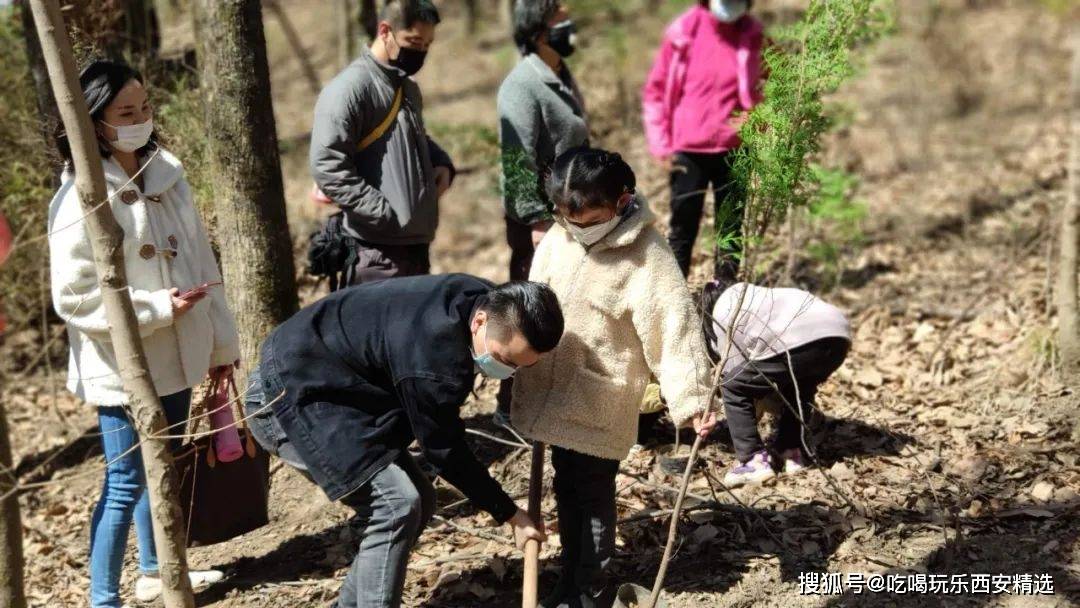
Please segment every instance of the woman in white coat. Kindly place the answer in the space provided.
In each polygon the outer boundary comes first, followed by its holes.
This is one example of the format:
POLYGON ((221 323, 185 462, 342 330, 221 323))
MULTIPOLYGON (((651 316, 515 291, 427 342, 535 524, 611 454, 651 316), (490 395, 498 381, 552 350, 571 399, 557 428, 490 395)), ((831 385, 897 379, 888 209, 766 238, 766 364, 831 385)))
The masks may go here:
MULTIPOLYGON (((110 206, 125 235, 123 245, 126 276, 152 378, 171 426, 184 422, 189 414, 191 389, 209 375, 228 375, 239 357, 237 329, 220 287, 221 276, 179 160, 159 146, 142 77, 127 65, 97 60, 81 72, 80 85, 97 132, 110 206)), ((135 433, 126 408, 127 403, 113 350, 88 235, 76 189, 69 141, 62 129, 57 134, 57 149, 66 162, 61 186, 49 206, 51 280, 54 307, 67 324, 70 347, 68 388, 83 400, 96 406, 107 469, 102 494, 92 517, 90 554, 91 604, 92 608, 121 608, 119 585, 129 528, 134 519, 138 543, 141 575, 135 585, 136 600, 149 601, 160 595, 161 588, 142 463, 135 433)), ((192 571, 192 583, 199 587, 221 579, 220 571, 192 571)))

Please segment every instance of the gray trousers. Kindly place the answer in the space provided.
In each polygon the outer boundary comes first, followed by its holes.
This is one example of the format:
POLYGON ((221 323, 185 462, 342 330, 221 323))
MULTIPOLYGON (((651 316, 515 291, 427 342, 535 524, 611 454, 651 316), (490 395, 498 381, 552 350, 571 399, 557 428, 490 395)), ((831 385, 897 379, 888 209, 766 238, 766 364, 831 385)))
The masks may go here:
POLYGON ((335 608, 400 608, 410 552, 435 512, 435 489, 406 450, 397 459, 378 473, 365 485, 340 500, 355 510, 360 527, 361 539, 357 553, 340 591, 335 608))
POLYGON ((357 259, 352 268, 347 271, 347 285, 353 286, 391 278, 424 275, 430 274, 430 245, 384 245, 368 243, 360 243, 357 253, 357 259))
MULTIPOLYGON (((341 502, 355 510, 360 538, 358 550, 334 605, 338 608, 400 608, 409 555, 435 511, 435 489, 406 450, 398 458, 376 474, 369 482, 342 498, 341 502)), ((260 412, 264 403, 257 372, 252 372, 249 382, 253 387, 249 392, 245 409, 252 435, 263 448, 306 474, 307 468, 269 409, 260 412)))

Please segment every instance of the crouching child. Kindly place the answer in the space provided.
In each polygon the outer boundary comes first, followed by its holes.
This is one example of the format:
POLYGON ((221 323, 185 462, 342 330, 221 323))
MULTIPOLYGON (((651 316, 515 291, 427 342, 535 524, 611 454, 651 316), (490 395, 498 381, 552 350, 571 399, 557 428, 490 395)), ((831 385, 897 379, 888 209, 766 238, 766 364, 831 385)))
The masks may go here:
POLYGON ((721 394, 737 460, 724 477, 725 486, 732 487, 765 481, 775 476, 777 468, 791 474, 804 469, 808 422, 816 413, 814 402, 818 386, 836 371, 845 359, 851 343, 849 322, 840 310, 805 291, 791 288, 767 288, 742 282, 728 287, 715 280, 705 286, 703 293, 704 326, 713 363, 724 362, 721 394), (779 402, 777 432, 768 451, 758 428, 755 403, 758 399, 779 402))

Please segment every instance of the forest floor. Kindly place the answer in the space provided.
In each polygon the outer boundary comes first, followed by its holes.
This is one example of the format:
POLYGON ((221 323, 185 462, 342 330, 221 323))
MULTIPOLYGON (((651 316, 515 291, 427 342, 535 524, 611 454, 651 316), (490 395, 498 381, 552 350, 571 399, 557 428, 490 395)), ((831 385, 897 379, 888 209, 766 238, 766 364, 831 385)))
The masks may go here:
MULTIPOLYGON (((922 2, 901 0, 897 33, 874 48, 864 72, 836 97, 852 111, 826 148, 826 159, 861 178, 857 194, 869 207, 862 246, 845 248, 837 269, 798 254, 794 279, 848 311, 856 334, 850 358, 820 392, 819 404, 829 419, 814 470, 764 486, 725 491, 699 473, 692 485, 694 511, 681 521, 678 550, 668 576, 667 597, 672 608, 747 606, 1080 606, 1080 473, 1075 392, 1056 376, 1052 344, 1052 245, 1065 187, 1067 71, 1061 24, 1031 3, 1003 0, 922 2), (1055 595, 801 594, 800 573, 987 574, 1013 576, 1049 574, 1055 595)), ((25 481, 52 482, 22 495, 29 592, 33 606, 86 606, 88 526, 103 474, 93 411, 65 394, 59 376, 38 371, 8 383, 5 396, 19 473, 25 481)), ((457 18, 448 18, 422 77, 429 129, 457 156, 462 171, 442 210, 443 222, 433 255, 436 271, 463 271, 503 280, 507 258, 493 165, 494 93, 514 55, 495 33, 470 41, 457 18)), ((333 599, 358 541, 346 508, 332 503, 287 467, 274 467, 270 525, 227 544, 190 550, 193 566, 222 568, 228 578, 197 596, 200 606, 276 608, 325 605, 333 599)), ((405 605, 439 608, 519 605, 521 561, 505 529, 494 527, 440 482, 441 521, 426 530, 409 566, 405 605)), ((641 33, 626 55, 618 44, 588 46, 574 65, 593 112, 597 143, 625 152, 662 217, 667 211, 664 177, 648 163, 637 116, 637 92, 667 11, 617 26, 641 33)), ((613 580, 650 585, 658 566, 676 482, 656 472, 655 458, 670 447, 660 446, 630 455, 618 479, 621 524, 613 580)), ((306 207, 305 140, 313 97, 268 16, 275 99, 287 179, 297 240, 317 214, 306 207)), ((513 494, 526 491, 528 452, 476 438, 475 449, 513 494)), ((463 408, 468 426, 492 433, 493 386, 463 408)), ((303 2, 286 2, 300 32, 321 32, 333 25, 303 2)), ((703 451, 715 479, 733 457, 725 429, 703 451)), ((328 37, 306 37, 324 83, 332 74, 333 52, 313 44, 328 37)), ((542 590, 554 583, 556 531, 543 555, 542 590)), ((771 19, 798 7, 798 2, 758 2, 771 19)), ((35 335, 13 336, 8 346, 34 348, 35 335)), ((137 574, 132 550, 125 567, 125 589, 137 574)), ((696 259, 694 285, 704 280, 708 258, 696 259)), ((544 511, 554 525, 550 485, 544 511)))

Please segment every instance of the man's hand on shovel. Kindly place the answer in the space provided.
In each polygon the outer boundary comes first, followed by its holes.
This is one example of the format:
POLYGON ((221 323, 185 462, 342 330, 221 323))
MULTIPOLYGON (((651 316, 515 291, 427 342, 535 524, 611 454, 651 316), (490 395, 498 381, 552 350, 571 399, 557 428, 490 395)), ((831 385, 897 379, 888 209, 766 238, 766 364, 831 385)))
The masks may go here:
POLYGON ((546 542, 546 536, 544 526, 542 521, 537 522, 533 520, 525 510, 519 508, 515 514, 509 521, 513 529, 515 543, 519 550, 524 550, 527 540, 534 540, 540 543, 546 542))

